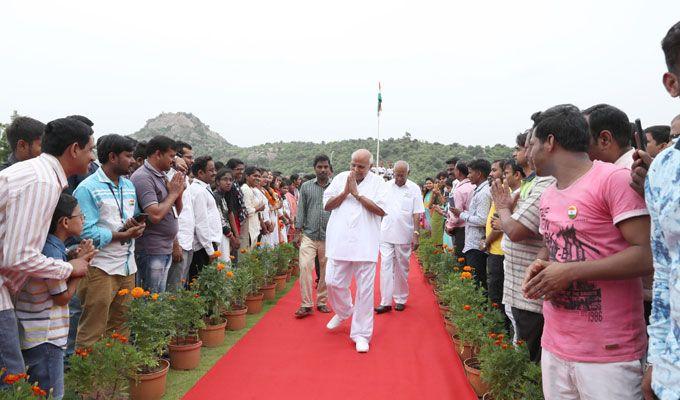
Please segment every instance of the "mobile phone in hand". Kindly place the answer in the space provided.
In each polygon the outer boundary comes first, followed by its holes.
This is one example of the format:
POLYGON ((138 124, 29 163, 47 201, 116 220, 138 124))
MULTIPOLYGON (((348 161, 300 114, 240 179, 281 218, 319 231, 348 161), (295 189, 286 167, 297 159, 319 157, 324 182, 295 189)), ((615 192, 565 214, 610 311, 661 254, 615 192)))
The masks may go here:
POLYGON ((141 213, 134 217, 134 218, 136 222, 141 223, 146 223, 148 216, 149 215, 145 213, 141 213))

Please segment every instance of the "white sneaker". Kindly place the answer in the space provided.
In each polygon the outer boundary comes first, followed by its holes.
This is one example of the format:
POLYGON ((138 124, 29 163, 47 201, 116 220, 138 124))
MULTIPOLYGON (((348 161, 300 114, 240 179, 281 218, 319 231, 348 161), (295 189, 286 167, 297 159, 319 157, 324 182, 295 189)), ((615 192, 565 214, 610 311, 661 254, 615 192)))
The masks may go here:
POLYGON ((334 315, 332 319, 327 323, 327 329, 332 330, 336 328, 341 324, 343 320, 337 315, 334 315))
POLYGON ((356 351, 360 353, 367 353, 369 350, 369 344, 367 340, 365 339, 358 339, 356 342, 356 351))

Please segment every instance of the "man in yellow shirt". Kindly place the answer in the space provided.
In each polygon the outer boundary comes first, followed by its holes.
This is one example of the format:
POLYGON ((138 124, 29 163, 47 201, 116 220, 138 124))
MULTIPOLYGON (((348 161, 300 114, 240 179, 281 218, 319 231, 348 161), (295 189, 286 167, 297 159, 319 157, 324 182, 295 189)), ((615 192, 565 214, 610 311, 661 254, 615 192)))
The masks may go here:
MULTIPOLYGON (((487 263, 487 274, 488 296, 491 302, 500 306, 502 301, 504 277, 503 264, 504 258, 504 254, 501 248, 501 243, 503 232, 499 230, 494 230, 492 226, 492 221, 495 215, 497 217, 495 204, 492 202, 490 210, 487 218, 485 239, 481 244, 481 250, 488 252, 487 263)), ((490 182, 503 179, 505 162, 504 160, 497 160, 492 163, 489 178, 490 182)))

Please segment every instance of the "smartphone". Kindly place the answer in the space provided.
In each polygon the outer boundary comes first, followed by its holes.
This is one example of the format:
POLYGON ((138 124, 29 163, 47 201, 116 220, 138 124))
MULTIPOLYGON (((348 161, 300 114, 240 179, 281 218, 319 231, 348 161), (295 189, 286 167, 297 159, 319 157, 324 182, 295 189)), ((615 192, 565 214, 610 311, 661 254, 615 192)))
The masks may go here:
POLYGON ((640 119, 636 119, 635 122, 636 131, 634 135, 636 146, 639 150, 646 151, 647 140, 642 127, 640 119))
POLYGON ((149 215, 145 213, 141 213, 134 217, 134 218, 136 222, 141 223, 146 223, 148 216, 149 215))

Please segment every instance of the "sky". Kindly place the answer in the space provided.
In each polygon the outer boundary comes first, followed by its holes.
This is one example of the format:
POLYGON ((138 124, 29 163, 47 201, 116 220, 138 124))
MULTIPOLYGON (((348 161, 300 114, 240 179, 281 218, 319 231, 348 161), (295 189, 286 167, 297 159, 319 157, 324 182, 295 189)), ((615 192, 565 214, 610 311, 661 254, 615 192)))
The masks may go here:
POLYGON ((162 112, 191 112, 234 145, 245 146, 277 141, 325 141, 378 136, 378 120, 376 115, 378 82, 383 82, 383 111, 380 121, 380 138, 401 137, 407 130, 413 138, 434 142, 472 145, 513 144, 515 135, 530 126, 530 114, 560 103, 572 103, 582 108, 605 102, 623 109, 631 119, 641 118, 643 125, 666 124, 680 111, 680 102, 667 95, 660 81, 666 66, 659 42, 678 18, 678 0, 646 2, 622 0, 580 1, 456 1, 346 0, 339 2, 313 0, 187 1, 55 1, 3 0, 0 37, 0 121, 7 121, 14 110, 45 122, 65 115, 82 114, 94 121, 96 134, 131 134, 162 112))

